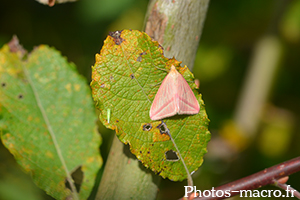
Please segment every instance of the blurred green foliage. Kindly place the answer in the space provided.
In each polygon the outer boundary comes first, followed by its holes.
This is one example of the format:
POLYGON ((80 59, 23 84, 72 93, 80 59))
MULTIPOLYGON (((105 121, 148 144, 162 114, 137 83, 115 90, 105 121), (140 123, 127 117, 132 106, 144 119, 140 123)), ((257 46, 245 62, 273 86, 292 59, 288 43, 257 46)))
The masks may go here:
MULTIPOLYGON (((300 155, 299 115, 300 111, 300 61, 299 57, 300 47, 300 0, 289 0, 241 1, 231 0, 223 1, 211 0, 198 51, 194 69, 195 75, 200 81, 200 91, 203 95, 208 115, 211 121, 210 128, 213 138, 218 135, 224 124, 233 117, 236 106, 253 52, 253 48, 257 41, 266 34, 272 34, 279 38, 283 45, 284 53, 279 69, 267 102, 275 108, 275 112, 263 115, 262 122, 256 137, 249 147, 229 160, 219 159, 209 155, 210 151, 208 146, 208 153, 201 168, 194 175, 194 181, 198 189, 204 190, 251 174, 281 162, 300 155), (277 113, 278 109, 289 114, 281 116, 277 113), (270 153, 265 151, 275 151, 270 153)), ((17 35, 26 49, 30 50, 40 44, 47 44, 61 51, 63 55, 76 64, 80 73, 90 80, 91 66, 95 63, 94 55, 100 51, 103 42, 109 32, 124 29, 142 29, 148 1, 144 0, 80 0, 75 3, 56 5, 51 8, 40 4, 33 0, 1 0, 0 5, 0 46, 8 42, 13 34, 17 35)), ((160 186, 159 199, 177 199, 183 195, 185 182, 174 182, 165 179, 160 186)), ((102 126, 100 130, 104 143, 101 147, 102 157, 106 158, 113 133, 102 126)), ((300 172, 290 176, 289 184, 300 191, 300 172)), ((5 180, 4 175, 0 177, 0 186, 5 180)), ((22 182, 21 176, 16 175, 22 182)), ((0 155, 4 151, 1 147, 0 155)), ((10 187, 17 187, 17 183, 10 187)), ((6 161, 2 159, 1 163, 6 161)))

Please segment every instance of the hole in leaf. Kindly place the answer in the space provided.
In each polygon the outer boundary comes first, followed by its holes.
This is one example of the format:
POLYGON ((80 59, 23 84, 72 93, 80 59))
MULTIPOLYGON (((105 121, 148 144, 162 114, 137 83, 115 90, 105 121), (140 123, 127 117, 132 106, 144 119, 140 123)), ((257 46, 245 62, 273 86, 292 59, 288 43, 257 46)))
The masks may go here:
POLYGON ((142 56, 148 54, 146 52, 142 52, 141 54, 140 52, 138 59, 137 57, 137 62, 141 62, 142 60, 142 56))
MULTIPOLYGON (((76 189, 78 193, 80 192, 80 188, 82 183, 83 177, 83 173, 81 169, 81 166, 77 168, 71 175, 72 178, 75 185, 76 189)), ((65 182, 65 186, 69 189, 71 190, 71 188, 69 183, 66 179, 65 182)))
POLYGON ((109 35, 110 36, 113 38, 116 45, 119 45, 125 40, 119 36, 121 36, 121 32, 123 31, 116 31, 114 32, 110 32, 109 35))
POLYGON ((131 74, 130 77, 132 79, 134 79, 134 74, 131 74))
POLYGON ((23 99, 24 96, 21 94, 19 94, 18 97, 19 99, 23 99))
POLYGON ((136 61, 139 62, 143 61, 142 60, 142 57, 140 56, 139 55, 136 61))
POLYGON ((114 78, 111 74, 110 79, 112 82, 114 79, 114 78))
POLYGON ((6 83, 4 82, 2 83, 1 84, 1 85, 3 88, 6 87, 6 83))
POLYGON ((100 87, 103 88, 105 87, 105 84, 101 84, 100 87))
POLYGON ((150 131, 152 128, 152 124, 148 123, 144 125, 143 126, 143 130, 146 131, 150 131))
POLYGON ((172 151, 174 150, 170 150, 166 152, 165 153, 165 154, 167 161, 178 161, 179 159, 176 153, 177 152, 172 151))
POLYGON ((169 129, 168 129, 166 124, 162 121, 163 122, 156 127, 160 130, 161 135, 162 134, 169 134, 169 129))

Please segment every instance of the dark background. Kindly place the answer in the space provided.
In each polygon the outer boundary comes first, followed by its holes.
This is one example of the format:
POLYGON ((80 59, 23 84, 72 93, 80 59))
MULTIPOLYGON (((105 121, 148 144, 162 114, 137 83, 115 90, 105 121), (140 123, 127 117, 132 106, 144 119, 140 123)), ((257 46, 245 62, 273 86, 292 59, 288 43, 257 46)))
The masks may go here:
MULTIPOLYGON (((212 140, 223 137, 224 132, 230 133, 235 131, 232 125, 237 103, 254 53, 254 47, 262 38, 268 35, 274 36, 281 44, 282 57, 276 71, 266 104, 268 109, 263 114, 254 137, 248 145, 236 150, 232 156, 221 156, 208 146, 208 153, 204 158, 204 164, 194 175, 195 183, 200 190, 209 189, 224 183, 238 179, 300 155, 299 113, 300 107, 300 1, 292 0, 239 1, 233 0, 211 0, 200 43, 194 68, 195 77, 200 80, 200 92, 202 93, 208 115, 211 121, 209 128, 212 134, 212 140)), ((13 35, 17 35, 21 44, 30 52, 36 45, 45 44, 56 48, 71 62, 75 63, 80 74, 86 77, 88 85, 90 81, 91 66, 95 63, 95 54, 99 53, 104 40, 109 32, 124 29, 142 29, 148 1, 144 0, 86 0, 49 7, 32 0, 0 0, 0 43, 1 47, 11 39, 13 35)), ((18 168, 6 149, 1 145, 0 152, 0 199, 2 193, 9 192, 16 193, 15 199, 24 199, 25 194, 31 199, 52 199, 36 188, 29 177, 18 168)), ((183 195, 185 182, 174 182, 167 180, 162 180, 158 199, 178 199, 183 195)), ((101 153, 105 162, 113 133, 101 126, 100 131, 104 141, 101 147, 101 153)), ((289 184, 300 191, 300 172, 290 176, 289 184)), ((270 186, 262 189, 278 189, 270 186)))

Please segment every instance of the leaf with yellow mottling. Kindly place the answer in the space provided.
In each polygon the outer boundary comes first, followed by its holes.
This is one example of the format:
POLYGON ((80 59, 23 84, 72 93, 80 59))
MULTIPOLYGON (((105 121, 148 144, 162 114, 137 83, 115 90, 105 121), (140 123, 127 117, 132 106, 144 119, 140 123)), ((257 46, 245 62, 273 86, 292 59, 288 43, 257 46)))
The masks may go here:
POLYGON ((74 199, 87 199, 93 187, 97 172, 101 166, 102 162, 99 152, 99 146, 102 140, 96 130, 96 118, 93 102, 91 98, 90 90, 85 81, 75 70, 74 65, 69 63, 55 50, 46 46, 40 46, 34 49, 28 56, 26 60, 21 57, 19 52, 13 53, 6 44, 0 51, 0 127, 1 139, 5 146, 14 156, 17 161, 25 171, 32 175, 33 181, 41 188, 56 199, 67 199, 71 197, 74 199), (83 174, 80 191, 77 191, 71 176, 74 171, 80 167, 83 174), (67 181, 71 187, 65 186, 67 181))
POLYGON ((166 153, 170 151, 177 152, 168 135, 160 127, 161 121, 152 121, 149 116, 149 109, 161 82, 165 77, 172 64, 176 66, 178 70, 185 78, 196 95, 200 106, 200 112, 195 115, 177 115, 163 120, 166 124, 180 151, 181 155, 186 162, 187 167, 190 172, 197 170, 202 164, 207 144, 210 139, 210 134, 208 130, 208 119, 201 96, 195 89, 197 87, 193 83, 193 76, 187 67, 179 67, 180 62, 174 59, 164 57, 162 47, 145 33, 134 30, 122 30, 124 31, 111 33, 106 39, 100 53, 96 55, 96 62, 92 70, 92 80, 91 84, 93 97, 97 104, 97 107, 100 111, 100 120, 107 127, 115 130, 118 137, 124 144, 130 144, 131 152, 147 167, 165 177, 175 181, 184 179, 188 176, 182 163, 179 159, 175 161, 167 159, 166 153), (108 124, 108 108, 110 111, 110 121, 108 124))

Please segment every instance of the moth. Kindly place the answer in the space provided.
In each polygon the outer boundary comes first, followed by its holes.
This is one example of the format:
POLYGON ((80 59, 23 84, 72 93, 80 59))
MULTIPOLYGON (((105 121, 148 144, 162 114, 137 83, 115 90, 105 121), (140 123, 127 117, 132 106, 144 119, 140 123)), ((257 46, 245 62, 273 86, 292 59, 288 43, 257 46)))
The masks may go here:
POLYGON ((170 71, 164 79, 158 90, 150 109, 150 116, 151 120, 158 120, 173 116, 177 114, 181 115, 186 114, 190 115, 199 113, 200 108, 199 103, 190 87, 184 78, 176 69, 174 65, 172 65, 170 71))

